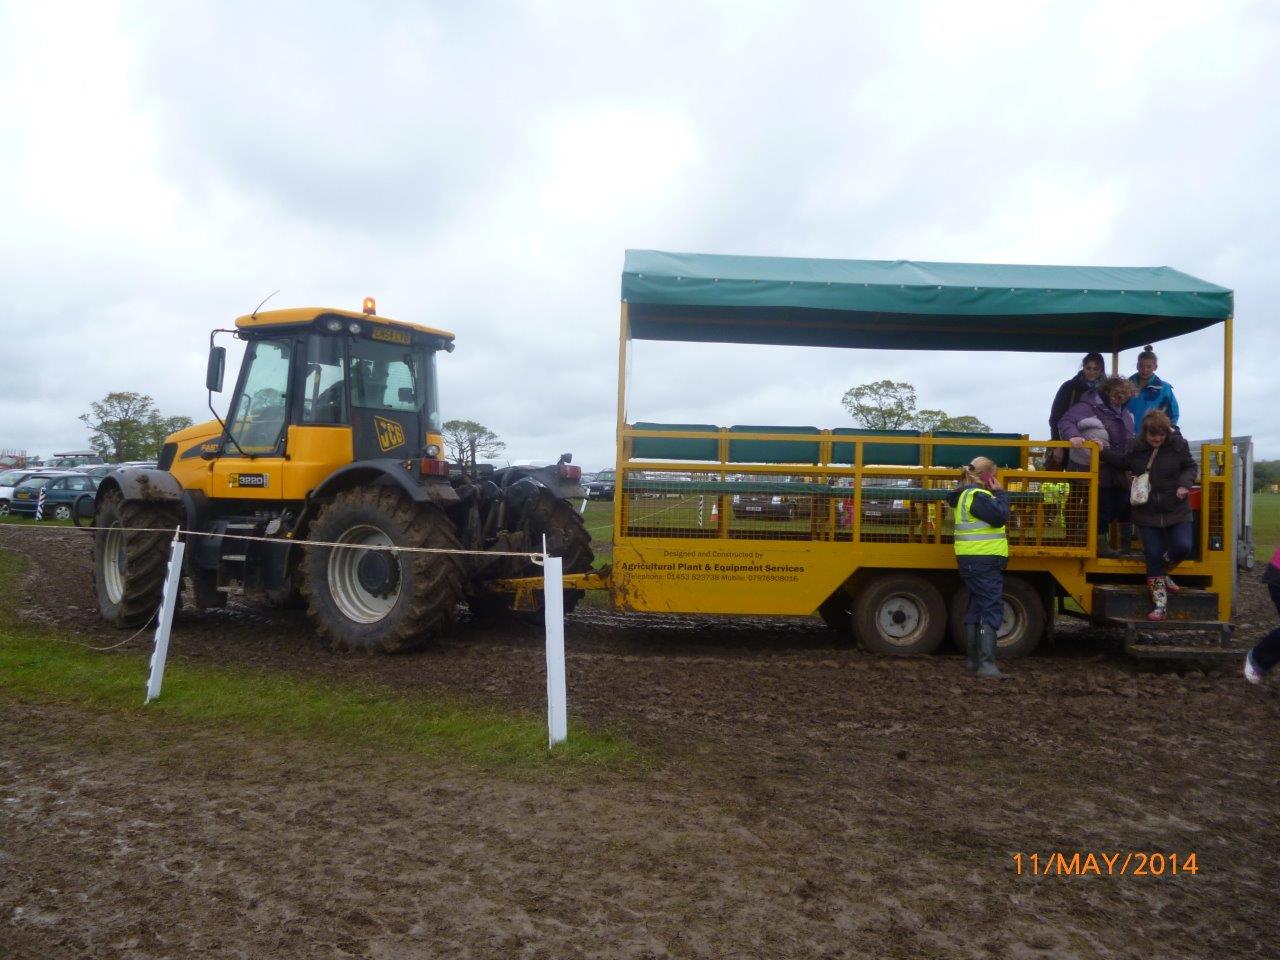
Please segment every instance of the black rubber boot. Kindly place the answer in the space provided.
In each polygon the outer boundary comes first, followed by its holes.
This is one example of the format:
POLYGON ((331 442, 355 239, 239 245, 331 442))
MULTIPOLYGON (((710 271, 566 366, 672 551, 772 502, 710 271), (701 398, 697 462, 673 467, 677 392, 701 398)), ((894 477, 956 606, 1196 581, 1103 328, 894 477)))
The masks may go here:
POLYGON ((978 632, 979 662, 976 676, 984 678, 999 678, 1003 676, 996 666, 996 654, 997 638, 995 629, 986 625, 981 625, 978 632))
POLYGON ((978 624, 964 623, 966 662, 966 667, 969 673, 976 673, 979 666, 979 651, 978 624))
POLYGON ((964 625, 965 635, 966 667, 970 673, 977 673, 980 657, 979 625, 967 623, 964 625))

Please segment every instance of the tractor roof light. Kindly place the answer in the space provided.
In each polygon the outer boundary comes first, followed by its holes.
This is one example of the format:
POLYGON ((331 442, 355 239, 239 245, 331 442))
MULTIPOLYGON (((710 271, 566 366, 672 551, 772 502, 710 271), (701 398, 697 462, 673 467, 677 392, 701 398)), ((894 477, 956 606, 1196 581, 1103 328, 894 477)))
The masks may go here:
POLYGON ((348 326, 348 331, 353 335, 358 335, 361 330, 361 326, 359 323, 352 321, 348 326))
POLYGON ((365 297, 363 301, 363 313, 367 315, 376 315, 376 303, 374 297, 365 297))
POLYGON ((343 327, 342 321, 338 319, 329 319, 325 325, 328 331, 336 333, 341 331, 343 327))

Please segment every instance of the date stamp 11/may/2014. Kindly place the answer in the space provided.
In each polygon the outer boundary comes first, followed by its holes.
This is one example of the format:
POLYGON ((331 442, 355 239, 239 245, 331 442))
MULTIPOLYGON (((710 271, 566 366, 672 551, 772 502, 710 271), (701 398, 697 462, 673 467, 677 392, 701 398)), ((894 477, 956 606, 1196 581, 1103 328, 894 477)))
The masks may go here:
POLYGON ((1078 851, 1070 853, 1056 851, 1047 853, 1013 853, 1012 857, 1016 876, 1046 877, 1101 876, 1159 877, 1199 874, 1199 867, 1196 852, 1183 853, 1150 851, 1078 851))

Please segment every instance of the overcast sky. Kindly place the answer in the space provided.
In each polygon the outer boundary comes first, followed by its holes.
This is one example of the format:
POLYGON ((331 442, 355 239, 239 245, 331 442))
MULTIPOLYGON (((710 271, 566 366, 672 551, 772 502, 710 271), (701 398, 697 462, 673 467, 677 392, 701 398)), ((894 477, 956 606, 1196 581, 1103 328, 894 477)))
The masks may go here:
MULTIPOLYGON (((1280 456, 1276 379, 1280 241, 1277 177, 1280 5, 1265 3, 654 3, 6 3, 0 6, 0 446, 42 454, 87 445, 78 414, 113 389, 150 393, 164 413, 208 419, 203 382, 208 336, 279 288, 271 307, 318 305, 354 308, 374 294, 382 314, 454 330, 458 349, 441 361, 443 415, 480 421, 506 439, 513 459, 552 458, 567 450, 588 469, 613 463, 620 273, 625 249, 868 259, 1171 266, 1236 290, 1235 434, 1253 434, 1261 456, 1280 456)), ((631 419, 848 426, 839 398, 849 386, 885 377, 913 382, 922 406, 978 416, 997 430, 1046 435, 1049 401, 1080 357, 658 345, 635 343, 631 419)), ((1189 437, 1221 433, 1222 327, 1160 343, 1160 374, 1175 385, 1189 437)))

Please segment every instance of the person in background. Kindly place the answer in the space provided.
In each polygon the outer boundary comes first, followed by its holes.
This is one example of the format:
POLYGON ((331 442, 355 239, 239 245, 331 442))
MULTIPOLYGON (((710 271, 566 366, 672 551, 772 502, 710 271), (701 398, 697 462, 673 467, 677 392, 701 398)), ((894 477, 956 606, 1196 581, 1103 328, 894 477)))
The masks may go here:
MULTIPOLYGON (((1280 627, 1276 627, 1249 651, 1245 659, 1244 666, 1244 676, 1250 683, 1261 684, 1266 676, 1280 661, 1280 627)), ((1278 545, 1262 576, 1262 581, 1266 584, 1273 603, 1280 615, 1280 545, 1278 545)))
POLYGON ((1139 435, 1133 440, 1123 458, 1124 466, 1133 476, 1149 473, 1150 493, 1146 504, 1132 504, 1132 519, 1141 537, 1147 568, 1147 583, 1154 603, 1148 619, 1154 621, 1165 620, 1169 593, 1180 589, 1169 576, 1169 571, 1192 552, 1193 511, 1188 497, 1196 479, 1197 467, 1186 440, 1175 431, 1169 418, 1160 410, 1151 410, 1144 418, 1139 435))
POLYGON ((1141 424, 1149 410, 1160 410, 1166 414, 1172 424, 1176 427, 1179 416, 1179 408, 1171 385, 1161 380, 1156 374, 1158 359, 1150 343, 1138 356, 1137 365, 1137 372, 1128 378, 1135 386, 1136 393, 1127 405, 1133 416, 1135 424, 1141 424))
MULTIPOLYGON (((1105 376, 1105 367, 1102 355, 1092 351, 1083 358, 1080 371, 1060 386, 1052 403, 1049 421, 1051 440, 1061 440, 1059 423, 1066 411, 1082 400, 1086 393, 1101 386, 1105 376)), ((1050 448, 1046 461, 1046 469, 1061 469, 1065 459, 1063 455, 1064 451, 1058 448, 1050 448)))
POLYGON ((970 594, 964 622, 968 670, 980 677, 997 678, 1002 676, 995 663, 998 629, 1003 620, 1003 573, 1008 557, 1008 546, 1005 528, 1009 514, 1008 496, 997 479, 995 462, 985 457, 978 457, 962 469, 960 485, 948 496, 947 501, 954 511, 954 544, 959 572, 970 594))
POLYGON ((1092 391, 1065 413, 1059 422, 1061 438, 1071 441, 1073 448, 1081 449, 1087 441, 1085 421, 1096 420, 1106 432, 1109 443, 1102 447, 1099 468, 1098 510, 1097 523, 1099 556, 1117 556, 1105 541, 1112 520, 1125 524, 1129 521, 1129 482, 1123 458, 1134 432, 1134 421, 1126 405, 1132 396, 1133 384, 1123 377, 1111 377, 1104 382, 1098 390, 1092 391))

